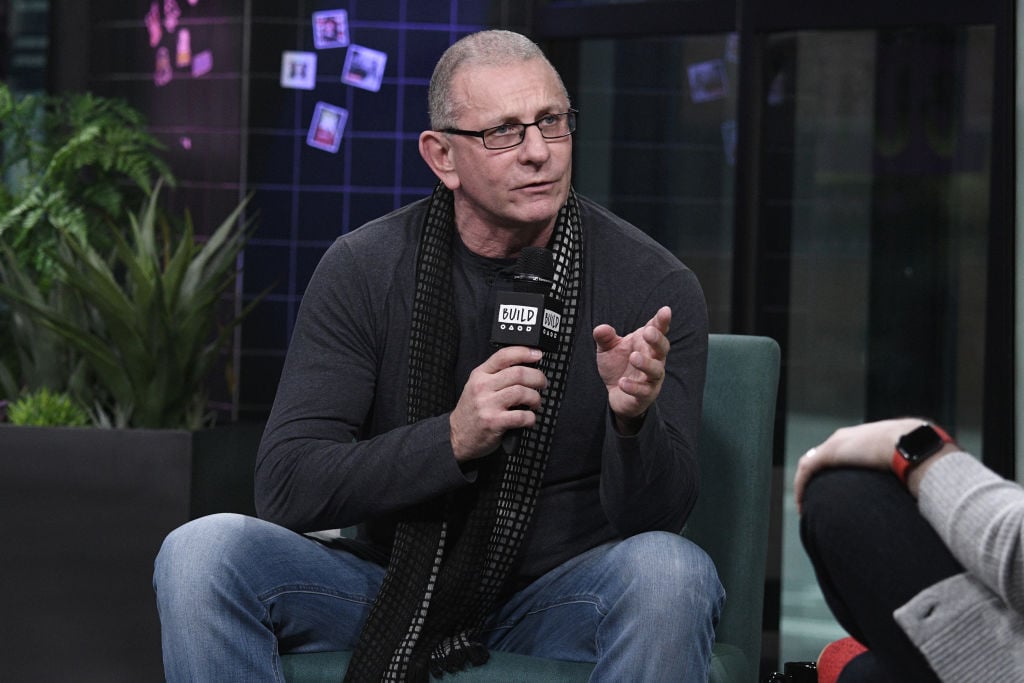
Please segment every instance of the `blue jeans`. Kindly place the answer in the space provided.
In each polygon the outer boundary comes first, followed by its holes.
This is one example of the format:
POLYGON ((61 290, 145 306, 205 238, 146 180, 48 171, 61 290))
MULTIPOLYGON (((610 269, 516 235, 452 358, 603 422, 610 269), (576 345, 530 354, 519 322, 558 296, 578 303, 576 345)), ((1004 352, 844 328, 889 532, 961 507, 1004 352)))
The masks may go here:
MULTIPOLYGON (((157 558, 154 581, 161 622, 165 672, 168 681, 284 681, 278 653, 307 652, 352 649, 383 578, 384 568, 270 523, 242 515, 218 514, 192 521, 169 534, 157 558)), ((697 545, 673 533, 651 532, 597 547, 553 570, 513 596, 490 616, 484 636, 492 649, 563 660, 597 662, 592 681, 705 681, 724 593, 711 560, 697 545)))

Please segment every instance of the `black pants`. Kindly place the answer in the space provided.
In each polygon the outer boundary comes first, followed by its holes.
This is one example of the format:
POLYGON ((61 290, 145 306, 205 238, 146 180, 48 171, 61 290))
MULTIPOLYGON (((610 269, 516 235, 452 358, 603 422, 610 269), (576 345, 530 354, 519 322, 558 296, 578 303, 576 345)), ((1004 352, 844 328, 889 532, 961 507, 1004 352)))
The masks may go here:
POLYGON ((800 535, 813 565, 824 596, 837 621, 870 651, 855 659, 839 679, 841 683, 879 682, 908 683, 938 680, 927 663, 893 619, 893 612, 931 584, 964 571, 917 509, 917 503, 893 474, 872 470, 846 468, 820 471, 806 489, 800 535))

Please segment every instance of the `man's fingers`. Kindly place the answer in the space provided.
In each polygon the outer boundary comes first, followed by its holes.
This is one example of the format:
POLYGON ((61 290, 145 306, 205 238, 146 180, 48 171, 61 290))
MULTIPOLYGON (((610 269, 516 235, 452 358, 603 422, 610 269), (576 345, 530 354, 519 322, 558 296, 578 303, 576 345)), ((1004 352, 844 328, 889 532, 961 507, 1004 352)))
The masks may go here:
POLYGON ((607 324, 601 324, 594 329, 592 335, 597 347, 598 352, 604 352, 609 350, 615 346, 620 339, 612 326, 607 324))
POLYGON ((658 328, 661 333, 667 335, 670 328, 672 316, 671 308, 668 306, 663 306, 657 311, 650 324, 658 328))
POLYGON ((481 364, 480 368, 486 372, 494 374, 506 368, 519 365, 529 365, 538 363, 544 354, 539 349, 525 346, 510 346, 499 349, 481 364))

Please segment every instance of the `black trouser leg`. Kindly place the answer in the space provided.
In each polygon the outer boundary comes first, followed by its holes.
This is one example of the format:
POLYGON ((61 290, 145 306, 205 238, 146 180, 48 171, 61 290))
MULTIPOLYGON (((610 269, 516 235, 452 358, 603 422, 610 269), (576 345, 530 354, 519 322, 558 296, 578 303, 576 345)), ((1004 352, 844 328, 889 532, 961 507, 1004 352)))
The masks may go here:
POLYGON ((813 565, 826 601, 839 622, 848 632, 871 650, 879 668, 887 672, 891 680, 901 682, 938 681, 926 661, 893 619, 892 613, 925 588, 963 570, 935 532, 919 513, 916 502, 893 474, 871 470, 846 468, 825 470, 814 477, 806 491, 801 522, 801 538, 813 565))

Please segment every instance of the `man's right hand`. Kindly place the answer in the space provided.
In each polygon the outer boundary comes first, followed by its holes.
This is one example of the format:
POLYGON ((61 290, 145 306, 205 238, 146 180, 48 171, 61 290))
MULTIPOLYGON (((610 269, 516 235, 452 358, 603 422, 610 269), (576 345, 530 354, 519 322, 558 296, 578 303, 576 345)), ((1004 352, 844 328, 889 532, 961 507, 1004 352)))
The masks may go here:
POLYGON ((464 462, 487 455, 497 448, 502 436, 507 430, 533 427, 541 402, 541 392, 548 384, 542 370, 529 366, 538 363, 542 355, 541 350, 523 346, 510 346, 498 350, 472 372, 450 417, 450 431, 452 448, 457 461, 464 462))

